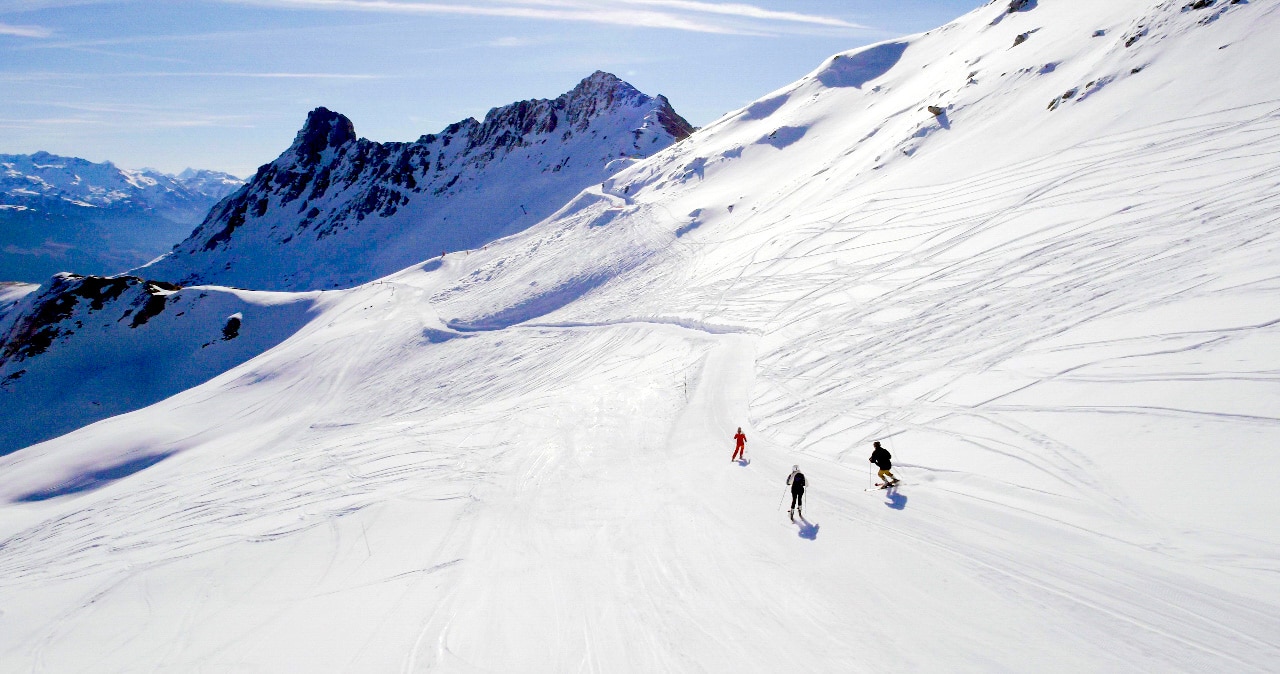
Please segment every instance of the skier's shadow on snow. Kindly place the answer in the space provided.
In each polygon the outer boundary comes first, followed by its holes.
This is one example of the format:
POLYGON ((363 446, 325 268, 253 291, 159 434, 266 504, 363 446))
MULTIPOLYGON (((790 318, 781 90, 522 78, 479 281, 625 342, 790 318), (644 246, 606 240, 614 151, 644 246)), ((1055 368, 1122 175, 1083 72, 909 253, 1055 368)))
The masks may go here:
POLYGON ((885 505, 891 509, 904 510, 908 499, 905 495, 900 494, 895 486, 886 490, 886 500, 885 505))
POLYGON ((798 529, 798 536, 807 540, 816 540, 820 525, 814 523, 810 523, 802 517, 796 522, 798 529))
POLYGON ((744 457, 737 460, 736 462, 738 466, 743 467, 747 467, 751 462, 750 460, 744 457))

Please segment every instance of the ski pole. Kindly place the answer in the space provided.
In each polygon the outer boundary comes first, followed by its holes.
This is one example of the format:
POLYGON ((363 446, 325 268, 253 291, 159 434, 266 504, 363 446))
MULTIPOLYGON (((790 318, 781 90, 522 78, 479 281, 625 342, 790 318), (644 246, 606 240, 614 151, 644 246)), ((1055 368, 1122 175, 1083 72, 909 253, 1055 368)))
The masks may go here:
POLYGON ((784 487, 783 493, 778 505, 777 510, 780 510, 782 505, 785 501, 787 493, 787 489, 784 487))
MULTIPOLYGON (((897 456, 896 446, 893 442, 892 437, 891 435, 888 439, 890 445, 895 456, 897 456)), ((899 473, 901 472, 899 467, 899 473)))

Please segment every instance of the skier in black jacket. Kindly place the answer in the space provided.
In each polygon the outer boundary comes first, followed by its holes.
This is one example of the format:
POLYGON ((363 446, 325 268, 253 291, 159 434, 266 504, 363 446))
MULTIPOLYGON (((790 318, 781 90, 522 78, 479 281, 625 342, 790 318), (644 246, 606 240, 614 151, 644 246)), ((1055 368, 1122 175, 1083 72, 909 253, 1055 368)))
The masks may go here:
POLYGON ((792 520, 796 511, 800 511, 801 517, 803 518, 802 508, 803 502, 803 497, 806 485, 806 479, 803 473, 799 470, 798 465, 793 465, 793 471, 788 477, 786 482, 791 488, 792 501, 789 513, 792 520))
POLYGON ((878 476, 883 481, 876 486, 886 486, 899 483, 899 481, 891 472, 891 456, 889 452, 881 446, 880 441, 875 441, 873 444, 874 449, 869 458, 869 462, 877 465, 879 469, 878 476))

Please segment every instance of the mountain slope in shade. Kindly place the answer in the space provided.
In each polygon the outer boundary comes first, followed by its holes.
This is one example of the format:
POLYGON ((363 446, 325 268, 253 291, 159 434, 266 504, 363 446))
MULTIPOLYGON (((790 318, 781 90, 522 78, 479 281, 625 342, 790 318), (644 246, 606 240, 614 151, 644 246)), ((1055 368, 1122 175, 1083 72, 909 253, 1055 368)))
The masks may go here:
MULTIPOLYGON (((602 671, 869 672, 890 667, 915 672, 1272 672, 1280 670, 1280 502, 1273 487, 1280 433, 1280 83, 1267 68, 1280 60, 1280 3, 1136 0, 1000 0, 933 31, 835 55, 808 75, 585 190, 548 219, 480 249, 415 266, 352 289, 307 295, 312 318, 273 347, 190 390, 0 458, 0 671, 273 671, 348 672, 602 671), (891 449, 901 488, 868 493, 872 440, 891 449), (797 463, 809 478, 804 517, 788 521, 784 478, 797 463), (748 435, 747 462, 728 462, 738 426, 748 435)), ((96 328, 91 300, 82 297, 58 329, 96 328)), ((134 340, 119 339, 108 354, 122 364, 143 357, 134 340)), ((182 319, 169 306, 135 331, 182 319)), ((75 388, 77 372, 50 367, 59 387, 75 388)), ((74 348, 81 331, 25 362, 74 348)), ((154 283, 120 292, 148 304, 154 283)))
POLYGON ((34 293, 29 285, 0 287, 0 400, 4 400, 0 421, 7 430, 0 439, 0 456, 98 420, 140 408, 197 385, 279 343, 310 319, 315 293, 288 294, 252 292, 213 287, 184 288, 130 276, 98 277, 61 273, 34 293))
POLYGON ((557 99, 526 101, 491 110, 482 121, 468 119, 411 143, 380 143, 358 138, 350 119, 321 107, 313 111, 287 151, 258 172, 244 189, 215 209, 185 242, 138 273, 185 284, 194 282, 276 290, 344 287, 364 282, 448 251, 475 248, 544 219, 586 186, 597 183, 627 163, 664 149, 693 130, 661 96, 649 97, 608 73, 597 72, 557 99))
POLYGON ((222 172, 188 170, 177 177, 149 169, 139 170, 122 169, 109 162, 98 163, 40 152, 29 155, 0 155, 0 280, 43 282, 59 270, 93 274, 118 273, 155 258, 184 238, 218 201, 244 182, 222 172))

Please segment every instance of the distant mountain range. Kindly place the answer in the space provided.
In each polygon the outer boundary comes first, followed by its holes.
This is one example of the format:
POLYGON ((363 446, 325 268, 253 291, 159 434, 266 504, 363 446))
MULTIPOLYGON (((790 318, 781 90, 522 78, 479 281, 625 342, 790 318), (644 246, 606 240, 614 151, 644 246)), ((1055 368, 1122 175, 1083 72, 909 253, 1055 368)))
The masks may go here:
POLYGON ((169 249, 199 223, 212 206, 244 184, 242 180, 222 172, 188 169, 175 176, 150 169, 124 170, 109 162, 96 163, 79 158, 39 152, 29 155, 0 155, 0 281, 43 282, 59 270, 95 274, 113 274, 143 264, 169 249))
POLYGON ((529 226, 556 212, 584 188, 597 184, 634 161, 658 153, 694 131, 663 96, 648 96, 611 74, 598 71, 556 99, 523 101, 490 110, 482 121, 470 118, 412 142, 381 143, 359 138, 350 119, 322 107, 312 111, 290 147, 273 162, 262 167, 243 190, 217 206, 194 232, 170 254, 133 273, 180 284, 209 283, 264 290, 303 290, 347 287, 365 282, 450 251, 475 248, 529 226))

